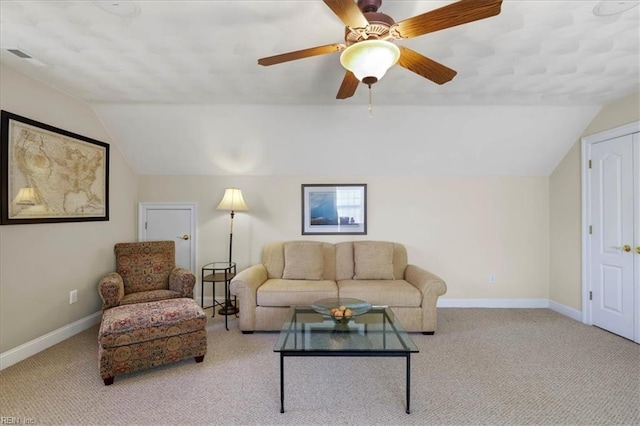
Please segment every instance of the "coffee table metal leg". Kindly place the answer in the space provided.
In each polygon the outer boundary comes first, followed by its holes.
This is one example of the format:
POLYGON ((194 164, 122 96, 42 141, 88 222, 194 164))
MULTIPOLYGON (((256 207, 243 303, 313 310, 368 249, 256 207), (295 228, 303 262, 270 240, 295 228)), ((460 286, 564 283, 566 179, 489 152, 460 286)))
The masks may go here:
POLYGON ((406 413, 410 415, 410 367, 410 353, 407 353, 406 358, 406 413))
POLYGON ((282 352, 280 354, 280 388, 281 404, 281 408, 280 412, 284 414, 284 370, 283 372, 284 366, 284 356, 282 352))

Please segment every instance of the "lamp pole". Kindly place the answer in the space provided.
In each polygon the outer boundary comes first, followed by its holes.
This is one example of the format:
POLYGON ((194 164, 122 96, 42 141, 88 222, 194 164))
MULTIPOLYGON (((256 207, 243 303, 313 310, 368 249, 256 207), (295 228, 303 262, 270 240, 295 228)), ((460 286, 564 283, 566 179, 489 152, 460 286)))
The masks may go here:
POLYGON ((230 301, 229 282, 236 270, 235 265, 232 267, 233 234, 233 230, 235 211, 248 211, 248 207, 244 201, 241 190, 237 188, 227 188, 221 201, 217 207, 220 210, 225 210, 230 212, 230 219, 228 268, 225 271, 225 305, 218 311, 224 315, 230 315, 238 312, 238 308, 230 301), (229 277, 227 273, 233 274, 229 277))
POLYGON ((233 229, 234 217, 235 213, 232 209, 230 212, 230 228, 229 249, 229 263, 233 262, 232 261, 232 251, 233 233, 233 229))

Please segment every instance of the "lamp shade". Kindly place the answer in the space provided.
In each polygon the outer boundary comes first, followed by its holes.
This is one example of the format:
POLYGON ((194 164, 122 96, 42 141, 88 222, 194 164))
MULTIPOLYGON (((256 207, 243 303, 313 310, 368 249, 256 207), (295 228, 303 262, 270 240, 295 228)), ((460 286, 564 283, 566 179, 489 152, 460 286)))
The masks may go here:
POLYGON ((217 207, 218 210, 237 211, 247 211, 249 210, 243 198, 241 190, 236 188, 229 188, 225 190, 223 198, 217 207))
POLYGON ((400 56, 400 49, 394 44, 390 42, 382 40, 364 40, 353 44, 345 49, 341 55, 340 60, 343 67, 352 72, 358 80, 368 84, 374 83, 382 78, 389 68, 396 64, 400 56))
POLYGON ((38 204, 38 198, 36 189, 32 187, 22 187, 18 192, 16 196, 13 201, 15 204, 20 205, 34 206, 34 205, 38 204))

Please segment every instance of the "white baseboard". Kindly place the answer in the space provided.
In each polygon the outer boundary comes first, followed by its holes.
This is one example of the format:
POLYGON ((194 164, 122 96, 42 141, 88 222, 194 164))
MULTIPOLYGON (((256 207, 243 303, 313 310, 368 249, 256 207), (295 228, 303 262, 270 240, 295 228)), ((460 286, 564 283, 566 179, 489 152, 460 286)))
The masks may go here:
POLYGON ((100 311, 37 338, 0 354, 0 371, 65 340, 72 336, 81 332, 99 323, 102 317, 102 312, 100 311))
POLYGON ((437 307, 448 308, 529 308, 549 308, 549 299, 462 299, 438 298, 437 307))
POLYGON ((551 300, 549 302, 549 308, 554 311, 573 319, 577 321, 582 322, 582 312, 573 308, 567 306, 551 300))

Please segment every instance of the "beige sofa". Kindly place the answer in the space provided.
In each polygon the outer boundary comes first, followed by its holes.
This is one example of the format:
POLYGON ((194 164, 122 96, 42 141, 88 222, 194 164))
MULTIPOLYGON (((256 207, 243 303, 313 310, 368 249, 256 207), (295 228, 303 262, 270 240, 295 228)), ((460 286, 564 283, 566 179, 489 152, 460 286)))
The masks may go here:
POLYGON ((230 292, 238 297, 240 306, 239 326, 243 333, 279 330, 284 322, 289 306, 307 306, 320 299, 340 297, 362 299, 374 305, 389 306, 408 331, 432 334, 436 331, 437 319, 436 305, 438 297, 446 292, 446 284, 441 278, 417 266, 408 264, 406 248, 399 243, 374 241, 361 241, 343 242, 335 244, 311 241, 290 241, 267 244, 263 249, 262 263, 249 267, 236 275, 230 283, 230 292))

